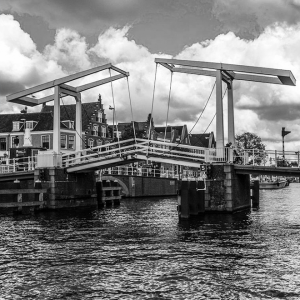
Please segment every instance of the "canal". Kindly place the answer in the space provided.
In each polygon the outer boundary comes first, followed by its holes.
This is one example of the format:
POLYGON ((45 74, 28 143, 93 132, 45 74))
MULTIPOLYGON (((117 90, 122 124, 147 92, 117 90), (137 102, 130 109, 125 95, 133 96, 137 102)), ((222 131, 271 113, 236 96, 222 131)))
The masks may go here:
POLYGON ((294 183, 287 188, 280 190, 261 191, 261 208, 257 211, 228 215, 211 215, 184 222, 178 222, 175 198, 124 199, 119 207, 100 210, 91 209, 56 212, 45 212, 34 215, 0 217, 0 299, 102 299, 272 299, 300 299, 300 184, 294 183))

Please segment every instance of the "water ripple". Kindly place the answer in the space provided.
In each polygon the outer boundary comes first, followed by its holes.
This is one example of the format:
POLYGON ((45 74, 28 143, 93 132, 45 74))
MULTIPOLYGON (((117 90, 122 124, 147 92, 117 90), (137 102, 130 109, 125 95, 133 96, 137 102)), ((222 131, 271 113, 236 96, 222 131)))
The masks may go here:
POLYGON ((178 222, 175 198, 128 199, 122 201, 121 207, 101 210, 76 210, 60 212, 50 212, 34 215, 10 217, 4 216, 0 217, 0 299, 152 299, 300 299, 300 217, 299 184, 292 184, 288 189, 273 191, 261 191, 261 207, 259 211, 229 215, 209 215, 188 221, 178 222))

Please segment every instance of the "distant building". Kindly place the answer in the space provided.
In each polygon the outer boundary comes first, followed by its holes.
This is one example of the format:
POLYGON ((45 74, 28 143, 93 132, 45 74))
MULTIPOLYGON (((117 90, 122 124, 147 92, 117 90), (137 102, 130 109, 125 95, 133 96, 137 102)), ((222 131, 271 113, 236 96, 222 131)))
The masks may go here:
POLYGON ((156 140, 157 138, 157 133, 154 126, 153 118, 151 118, 151 114, 149 114, 146 121, 134 121, 123 123, 118 123, 118 125, 114 125, 114 129, 112 125, 109 126, 110 130, 114 132, 114 136, 115 140, 119 135, 119 139, 125 140, 127 139, 134 138, 134 131, 135 133, 137 138, 148 139, 149 135, 149 128, 151 123, 150 134, 150 139, 152 140, 156 140))
MULTIPOLYGON (((33 147, 41 147, 49 150, 53 149, 53 118, 54 106, 44 105, 40 113, 27 113, 27 108, 18 114, 0 114, 0 156, 7 154, 10 148, 27 146, 30 142, 33 147), (28 137, 28 131, 30 133, 28 137), (26 130, 27 134, 25 135, 26 130)), ((64 105, 60 107, 61 125, 61 151, 64 153, 75 151, 75 142, 76 138, 83 138, 83 148, 87 148, 111 142, 112 138, 108 130, 107 121, 100 95, 97 102, 82 103, 82 137, 79 137, 75 129, 75 115, 76 105, 64 105)))
POLYGON ((216 146, 216 142, 213 131, 212 133, 198 134, 190 134, 189 137, 190 141, 190 145, 200 147, 211 148, 215 148, 216 146))
POLYGON ((174 143, 178 143, 188 145, 190 145, 190 141, 188 132, 186 124, 181 126, 167 126, 167 130, 166 127, 155 127, 155 131, 156 131, 158 135, 156 140, 163 141, 174 143))

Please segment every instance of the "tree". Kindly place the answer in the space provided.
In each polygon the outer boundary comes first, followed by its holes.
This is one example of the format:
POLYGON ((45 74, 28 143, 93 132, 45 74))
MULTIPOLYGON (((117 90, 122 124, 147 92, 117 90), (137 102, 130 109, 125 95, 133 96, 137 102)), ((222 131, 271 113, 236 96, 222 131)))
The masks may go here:
MULTIPOLYGON (((134 138, 134 132, 132 124, 127 124, 129 125, 125 125, 124 130, 122 133, 122 140, 124 140, 134 138)), ((140 129, 135 128, 136 137, 139 138, 146 138, 147 136, 147 130, 145 128, 142 130, 138 130, 140 129)))
POLYGON ((236 145, 238 154, 241 155, 245 152, 248 153, 250 160, 249 159, 249 164, 253 164, 253 160, 254 158, 254 163, 259 165, 265 163, 267 159, 267 155, 265 153, 265 146, 262 142, 261 138, 255 134, 248 132, 246 132, 240 135, 236 135, 235 140, 236 138, 236 145))

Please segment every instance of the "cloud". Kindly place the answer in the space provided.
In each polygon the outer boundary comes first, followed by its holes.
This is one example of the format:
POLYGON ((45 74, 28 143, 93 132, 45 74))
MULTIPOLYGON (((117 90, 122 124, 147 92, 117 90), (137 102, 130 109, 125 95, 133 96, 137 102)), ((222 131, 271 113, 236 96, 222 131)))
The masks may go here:
POLYGON ((80 36, 78 33, 73 30, 63 28, 58 30, 55 37, 55 41, 53 45, 48 45, 45 47, 44 54, 47 60, 54 60, 58 65, 63 66, 63 69, 68 73, 74 73, 84 69, 87 69, 91 67, 87 51, 88 46, 86 43, 85 38, 80 36))
POLYGON ((170 10, 169 6, 162 0, 121 0, 112 0, 108 1, 104 0, 89 0, 87 5, 86 1, 78 0, 66 0, 62 1, 58 0, 1 0, 2 11, 8 11, 12 13, 22 14, 26 13, 33 16, 40 16, 49 24, 50 28, 58 29, 62 27, 72 28, 84 34, 93 34, 98 33, 112 25, 124 26, 125 24, 130 23, 134 20, 138 19, 141 15, 159 10, 161 12, 170 10))
MULTIPOLYGON (((0 80, 5 88, 13 90, 38 84, 82 70, 109 62, 130 73, 130 77, 113 82, 113 98, 110 84, 104 85, 83 93, 83 102, 95 101, 100 92, 108 118, 112 122, 112 115, 108 109, 108 105, 116 105, 117 122, 131 121, 131 109, 127 82, 129 86, 133 112, 135 120, 143 121, 151 111, 153 98, 153 116, 156 125, 164 125, 167 117, 171 75, 170 71, 160 65, 156 68, 154 61, 156 57, 172 58, 169 54, 152 53, 146 48, 127 37, 130 27, 110 28, 99 35, 97 44, 91 47, 82 36, 73 30, 67 29, 58 30, 53 44, 47 46, 43 53, 38 52, 30 37, 11 16, 0 15, 0 26, 7 29, 7 33, 2 31, 1 36, 0 58, 5 66, 0 73, 0 80), (155 93, 153 97, 155 73, 156 77, 155 93)), ((198 42, 184 49, 173 58, 181 59, 218 62, 293 70, 296 79, 300 77, 300 59, 298 54, 300 49, 300 25, 289 25, 285 23, 278 23, 268 27, 254 40, 242 39, 231 32, 219 35, 214 39, 198 42)), ((282 125, 293 132, 287 137, 287 141, 296 139, 299 120, 298 114, 300 88, 296 87, 237 81, 234 86, 236 133, 248 131, 253 132, 266 139, 273 145, 278 146, 276 141, 281 139, 280 133, 282 125)), ((170 124, 176 125, 186 123, 190 131, 200 115, 214 87, 214 78, 210 77, 173 73, 168 119, 170 124)), ((200 133, 206 129, 215 115, 215 91, 213 93, 204 112, 193 132, 200 133)), ((224 122, 226 125, 227 109, 227 101, 225 96, 224 101, 224 122)), ((215 120, 207 130, 215 132, 215 120)), ((108 70, 100 76, 109 76, 108 70)), ((225 83, 223 87, 225 93, 225 83)))
POLYGON ((290 25, 294 25, 299 22, 300 14, 300 5, 299 0, 250 0, 246 1, 234 0, 215 0, 212 11, 213 16, 220 21, 223 32, 231 31, 240 36, 248 38, 254 38, 259 36, 264 30, 268 26, 278 22, 282 23, 284 22, 290 25))
MULTIPOLYGON (((0 28, 6 28, 0 31, 0 63, 1 67, 0 72, 0 95, 6 95, 40 83, 49 81, 57 76, 61 76, 64 74, 58 64, 52 60, 48 60, 40 53, 36 49, 36 47, 29 35, 22 30, 19 23, 13 19, 12 15, 6 15, 2 14, 0 17, 0 28)), ((5 106, 7 110, 9 106, 4 97, 0 97, 0 103, 5 106)))

